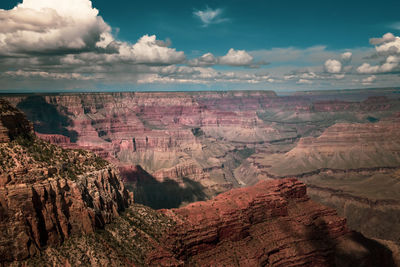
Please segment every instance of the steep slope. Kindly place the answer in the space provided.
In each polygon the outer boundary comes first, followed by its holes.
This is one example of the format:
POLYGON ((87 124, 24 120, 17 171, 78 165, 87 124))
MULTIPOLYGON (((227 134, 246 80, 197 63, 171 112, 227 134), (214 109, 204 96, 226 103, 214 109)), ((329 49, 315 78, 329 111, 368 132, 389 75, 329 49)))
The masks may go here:
POLYGON ((349 231, 346 226, 345 219, 338 217, 335 211, 315 203, 307 197, 305 185, 294 179, 263 181, 253 187, 233 190, 222 194, 210 201, 194 203, 179 209, 156 211, 134 203, 122 216, 117 218, 102 230, 90 235, 74 237, 57 248, 49 248, 41 255, 25 262, 27 266, 80 265, 116 266, 275 266, 395 266, 391 251, 380 243, 365 238, 361 235, 349 231))
POLYGON ((8 103, 0 101, 0 119, 3 129, 0 147, 0 263, 22 260, 36 255, 42 250, 49 246, 59 245, 71 235, 92 233, 97 228, 111 222, 122 211, 131 203, 132 196, 126 190, 113 166, 104 160, 88 152, 73 150, 66 150, 35 138, 31 125, 22 113, 8 105, 8 103))

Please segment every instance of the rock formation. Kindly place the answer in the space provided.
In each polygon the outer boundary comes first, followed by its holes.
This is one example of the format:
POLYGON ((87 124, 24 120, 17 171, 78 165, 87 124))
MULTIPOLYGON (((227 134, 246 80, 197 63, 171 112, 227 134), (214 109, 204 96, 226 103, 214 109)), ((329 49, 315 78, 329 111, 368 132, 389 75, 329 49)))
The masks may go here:
POLYGON ((131 202, 132 196, 125 188, 113 166, 104 160, 88 152, 75 150, 64 150, 39 139, 34 136, 31 125, 22 113, 11 107, 5 102, 0 101, 0 119, 3 128, 0 148, 0 263, 22 260, 38 254, 42 250, 49 246, 59 245, 72 235, 93 233, 96 228, 101 228, 118 216, 131 202))
POLYGON ((66 148, 80 148, 87 149, 114 163, 121 169, 128 169, 122 173, 131 188, 138 184, 142 186, 136 199, 154 208, 176 208, 197 200, 205 200, 233 188, 252 185, 266 178, 296 177, 313 187, 309 189, 313 198, 338 210, 342 216, 346 216, 351 227, 357 229, 370 236, 386 239, 391 236, 396 242, 398 234, 392 235, 398 224, 398 214, 395 202, 400 199, 396 191, 398 184, 394 173, 400 165, 398 134, 400 102, 398 89, 381 89, 377 90, 353 90, 313 92, 299 92, 293 95, 277 96, 274 92, 262 91, 209 92, 105 93, 34 95, 11 95, 6 98, 27 114, 39 137, 66 148), (139 164, 147 174, 142 176, 134 174, 135 170, 128 168, 139 164), (367 224, 359 222, 368 222, 368 214, 373 214, 367 224), (325 200, 336 199, 329 203, 325 200), (354 206, 347 203, 359 203, 354 206), (130 176, 137 180, 131 181, 130 176))
POLYGON ((135 204, 128 208, 122 217, 116 218, 112 224, 106 225, 103 231, 87 236, 73 237, 59 248, 49 248, 40 256, 25 262, 28 266, 42 265, 46 266, 55 265, 138 266, 352 266, 395 266, 392 252, 385 246, 348 230, 344 219, 338 216, 335 211, 315 203, 307 197, 305 185, 295 179, 283 179, 285 180, 263 181, 252 187, 231 190, 218 196, 212 200, 194 203, 179 209, 155 211, 149 208, 135 204))
POLYGON ((28 121, 23 113, 13 107, 6 101, 0 98, 0 143, 8 142, 12 140, 21 135, 25 135, 33 131, 33 125, 28 121))
POLYGON ((341 216, 345 216, 348 220, 349 226, 368 236, 372 237, 400 242, 400 234, 398 226, 400 222, 400 183, 399 179, 400 157, 400 124, 397 117, 373 123, 338 123, 326 129, 320 136, 302 138, 293 149, 285 153, 274 154, 266 153, 259 153, 247 159, 247 163, 238 168, 236 176, 251 176, 254 182, 260 179, 271 178, 296 177, 304 181, 309 186, 309 194, 314 200, 337 210, 341 216))

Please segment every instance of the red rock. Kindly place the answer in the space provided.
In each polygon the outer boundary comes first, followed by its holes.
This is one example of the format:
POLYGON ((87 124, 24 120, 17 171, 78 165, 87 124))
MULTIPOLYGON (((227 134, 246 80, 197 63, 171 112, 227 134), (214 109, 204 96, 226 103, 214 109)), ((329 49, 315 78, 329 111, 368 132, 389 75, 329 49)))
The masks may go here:
MULTIPOLYGON (((118 212, 125 209, 132 201, 133 196, 125 188, 117 172, 112 165, 86 152, 66 151, 35 138, 32 127, 23 114, 0 99, 0 117, 4 130, 3 142, 22 137, 16 142, 0 143, 1 156, 7 154, 8 157, 1 158, 0 173, 0 263, 29 258, 48 246, 55 246, 60 244, 67 238, 74 234, 85 234, 92 233, 96 227, 103 227, 119 215, 118 212), (41 154, 49 154, 44 159, 41 154), (91 160, 90 164, 86 161, 91 160)), ((64 138, 51 136, 52 140, 60 140, 66 143, 64 138)))
MULTIPOLYGON (((344 219, 338 216, 334 210, 325 207, 311 201, 306 194, 306 186, 295 179, 286 179, 282 180, 263 181, 252 187, 236 189, 221 194, 210 201, 194 203, 179 209, 165 210, 161 211, 177 223, 165 236, 161 242, 180 260, 189 265, 208 266, 259 266, 263 265, 276 266, 301 266, 305 265, 320 266, 332 266, 335 262, 335 240, 349 232, 344 219)), ((148 264, 167 266, 171 260, 169 255, 164 256, 153 252, 148 257, 148 264)))

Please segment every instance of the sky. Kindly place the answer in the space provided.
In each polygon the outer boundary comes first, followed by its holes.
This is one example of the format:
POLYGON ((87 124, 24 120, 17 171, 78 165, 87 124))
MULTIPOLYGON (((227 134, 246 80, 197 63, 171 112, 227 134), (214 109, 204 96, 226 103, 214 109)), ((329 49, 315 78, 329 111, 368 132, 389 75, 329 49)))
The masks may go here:
POLYGON ((282 91, 361 88, 399 87, 400 78, 400 1, 309 1, 215 0, 205 1, 161 0, 153 1, 91 0, 0 0, 0 92, 122 91, 141 90, 246 90, 259 89, 282 91))

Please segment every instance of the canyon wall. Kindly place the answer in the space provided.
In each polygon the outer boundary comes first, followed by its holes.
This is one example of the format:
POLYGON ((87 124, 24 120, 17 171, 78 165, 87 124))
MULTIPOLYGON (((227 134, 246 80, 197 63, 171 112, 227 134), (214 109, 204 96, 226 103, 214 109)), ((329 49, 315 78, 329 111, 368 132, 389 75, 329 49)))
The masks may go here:
MULTIPOLYGON (((370 236, 386 239, 397 224, 396 216, 380 216, 380 210, 371 218, 369 226, 361 229, 357 224, 365 219, 364 204, 345 209, 349 194, 355 199, 366 199, 371 203, 391 203, 400 199, 394 189, 399 187, 393 172, 400 166, 399 149, 399 136, 400 101, 397 90, 359 90, 338 92, 308 92, 278 97, 274 92, 261 91, 212 92, 126 93, 99 93, 7 96, 13 105, 22 109, 33 122, 36 133, 39 137, 67 148, 79 148, 88 149, 118 166, 127 185, 136 192, 136 200, 154 208, 177 208, 193 201, 209 199, 218 194, 231 189, 256 184, 259 180, 295 177, 314 187, 310 191, 313 198, 335 208, 350 220, 350 226, 370 236), (328 202, 331 198, 326 190, 334 190, 335 196, 343 200, 328 202), (139 164, 144 173, 135 169, 139 164)), ((391 204, 390 209, 384 206, 385 214, 394 214, 391 204)), ((397 234, 391 240, 398 241, 397 234)))
POLYGON ((118 216, 132 201, 132 196, 125 188, 118 173, 112 165, 91 153, 75 150, 65 150, 40 140, 35 137, 30 123, 20 111, 10 107, 6 102, 0 101, 0 121, 5 129, 0 147, 0 264, 26 259, 35 255, 45 248, 62 244, 69 236, 93 233, 96 228, 101 228, 118 216))
POLYGON ((229 92, 212 92, 96 93, 10 96, 6 98, 16 106, 23 110, 34 124, 35 130, 39 137, 67 148, 79 148, 88 149, 122 167, 140 165, 160 182, 167 178, 180 183, 184 177, 200 183, 206 189, 209 197, 232 188, 254 183, 257 179, 241 179, 234 170, 249 156, 260 151, 271 153, 289 151, 301 137, 318 136, 328 127, 339 121, 358 122, 367 122, 387 117, 400 109, 399 100, 392 97, 374 97, 367 93, 366 97, 360 96, 358 102, 351 98, 335 96, 335 101, 313 95, 303 95, 279 97, 272 91, 233 91, 229 92))
POLYGON ((370 236, 400 242, 400 235, 398 228, 400 221, 400 182, 399 178, 400 158, 400 122, 396 116, 373 123, 338 123, 328 128, 319 137, 309 137, 301 138, 295 147, 286 153, 259 153, 248 158, 244 164, 236 170, 236 177, 245 177, 250 173, 253 180, 271 178, 296 177, 306 183, 309 187, 309 194, 315 200, 336 209, 340 215, 345 216, 348 220, 350 227, 370 236))

